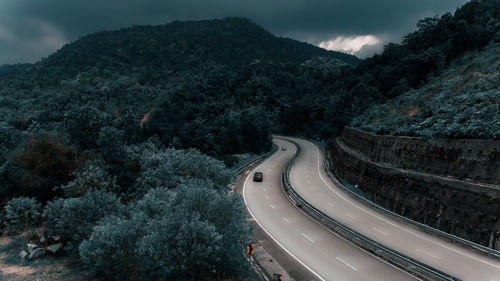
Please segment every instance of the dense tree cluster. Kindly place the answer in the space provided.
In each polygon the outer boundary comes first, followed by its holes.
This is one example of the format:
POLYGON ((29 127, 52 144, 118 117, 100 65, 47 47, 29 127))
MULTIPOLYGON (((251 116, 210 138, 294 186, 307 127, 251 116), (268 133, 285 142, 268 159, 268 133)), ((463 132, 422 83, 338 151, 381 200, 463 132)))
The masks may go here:
POLYGON ((407 35, 401 44, 388 44, 381 54, 360 62, 352 56, 324 50, 288 39, 277 38, 248 20, 235 18, 214 21, 176 22, 162 26, 142 26, 87 35, 37 63, 0 67, 0 201, 2 225, 13 232, 29 224, 44 223, 49 233, 60 235, 65 243, 72 243, 81 260, 103 278, 164 279, 175 280, 221 278, 243 274, 247 270, 243 245, 249 239, 250 231, 245 221, 241 198, 227 191, 231 172, 228 168, 237 160, 239 154, 261 153, 271 149, 271 132, 327 139, 333 138, 358 115, 368 112, 351 124, 373 131, 396 134, 469 138, 498 138, 498 45, 500 41, 499 0, 473 0, 451 14, 419 21, 417 30, 407 35), (474 57, 472 77, 461 77, 466 83, 445 75, 448 70, 467 66, 474 57), (496 62, 487 62, 491 69, 481 68, 481 60, 493 54, 496 62), (392 115, 388 113, 406 111, 413 117, 392 115), (427 96, 433 106, 422 99, 429 91, 441 94, 427 96), (422 88, 429 81, 440 81, 429 86, 422 88))
POLYGON ((237 275, 249 269, 243 249, 244 241, 249 241, 251 232, 249 227, 246 223, 245 212, 238 196, 234 194, 230 196, 223 192, 215 190, 208 184, 198 181, 190 181, 172 190, 151 188, 140 201, 129 204, 128 214, 121 216, 109 216, 98 223, 91 232, 90 237, 80 245, 79 249, 83 263, 90 265, 99 275, 116 280, 130 279, 165 280, 219 280, 224 277, 237 275))
POLYGON ((500 139, 500 92, 498 88, 500 84, 500 44, 496 43, 490 46, 481 52, 469 54, 460 58, 445 72, 420 89, 410 91, 381 105, 370 108, 365 113, 354 120, 351 125, 373 133, 406 136, 416 136, 428 138, 460 138, 500 139))

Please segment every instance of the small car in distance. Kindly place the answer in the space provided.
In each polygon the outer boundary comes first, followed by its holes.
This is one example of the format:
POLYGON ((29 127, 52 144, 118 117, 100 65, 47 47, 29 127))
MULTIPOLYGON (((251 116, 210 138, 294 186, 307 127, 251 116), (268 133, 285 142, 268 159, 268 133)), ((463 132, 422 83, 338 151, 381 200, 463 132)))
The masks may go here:
POLYGON ((263 180, 263 174, 260 172, 255 172, 253 177, 253 181, 256 182, 262 182, 263 180))
POLYGON ((283 151, 286 151, 287 147, 286 149, 286 146, 284 146, 280 149, 283 151))

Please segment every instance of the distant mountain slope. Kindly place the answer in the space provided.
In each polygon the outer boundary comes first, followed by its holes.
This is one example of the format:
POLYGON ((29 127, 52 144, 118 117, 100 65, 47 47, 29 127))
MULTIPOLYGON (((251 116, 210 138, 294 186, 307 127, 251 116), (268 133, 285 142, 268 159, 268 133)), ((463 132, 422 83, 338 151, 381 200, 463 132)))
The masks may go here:
POLYGON ((193 21, 175 21, 166 25, 150 26, 136 26, 115 31, 105 31, 87 35, 76 41, 66 45, 55 53, 37 64, 37 70, 48 68, 59 70, 59 74, 66 76, 71 76, 94 67, 115 69, 146 68, 168 70, 180 70, 192 68, 208 62, 226 65, 235 65, 260 60, 283 63, 300 63, 312 58, 320 56, 335 58, 354 64, 360 60, 354 56, 326 50, 309 44, 289 39, 276 37, 248 19, 232 17, 224 19, 193 21))
POLYGON ((0 80, 5 79, 10 79, 25 71, 31 64, 15 64, 11 65, 4 65, 0 66, 0 80))
POLYGON ((500 139, 500 44, 497 43, 480 52, 469 53, 461 57, 443 73, 418 90, 412 90, 382 105, 371 108, 364 114, 354 120, 350 125, 366 131, 381 134, 412 136, 455 138, 490 139, 500 139))

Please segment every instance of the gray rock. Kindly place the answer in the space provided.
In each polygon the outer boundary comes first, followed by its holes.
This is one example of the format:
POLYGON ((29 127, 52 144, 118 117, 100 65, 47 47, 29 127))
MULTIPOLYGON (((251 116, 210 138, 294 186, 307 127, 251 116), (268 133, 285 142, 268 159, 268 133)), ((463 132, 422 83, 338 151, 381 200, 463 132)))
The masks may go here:
POLYGON ((50 238, 55 242, 59 242, 61 239, 61 237, 59 235, 55 235, 50 238))
POLYGON ((47 238, 46 240, 45 236, 42 236, 40 239, 40 244, 43 244, 47 242, 47 238))
POLYGON ((28 243, 30 244, 26 244, 27 249, 30 255, 32 254, 35 249, 39 248, 39 246, 40 245, 36 244, 28 243))
POLYGON ((28 255, 28 252, 27 252, 23 250, 19 253, 19 256, 21 260, 25 260, 28 255))
POLYGON ((63 245, 62 243, 56 243, 58 244, 54 244, 47 247, 47 251, 52 254, 55 254, 62 249, 63 245))
POLYGON ((46 250, 42 248, 38 248, 36 249, 30 254, 29 258, 32 259, 38 258, 45 255, 46 254, 46 250))

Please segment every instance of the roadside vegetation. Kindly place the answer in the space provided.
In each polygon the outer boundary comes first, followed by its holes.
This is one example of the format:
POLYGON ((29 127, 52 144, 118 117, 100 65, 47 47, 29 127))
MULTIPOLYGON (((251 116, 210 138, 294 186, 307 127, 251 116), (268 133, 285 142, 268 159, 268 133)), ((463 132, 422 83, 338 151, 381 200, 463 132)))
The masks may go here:
POLYGON ((348 124, 379 133, 468 138, 498 138, 499 127, 498 74, 498 45, 500 41, 500 6, 497 0, 479 1, 473 0, 452 14, 421 20, 414 31, 406 36, 401 44, 387 44, 383 53, 362 61, 352 56, 323 50, 307 44, 275 37, 249 20, 234 18, 213 21, 175 22, 162 26, 140 26, 88 35, 65 46, 59 51, 37 63, 0 67, 0 226, 5 236, 18 237, 0 258, 27 263, 52 257, 70 257, 75 264, 84 265, 85 271, 99 279, 192 280, 216 280, 248 276, 250 270, 245 254, 245 245, 251 238, 252 230, 247 223, 242 198, 230 191, 231 167, 245 155, 259 154, 271 150, 271 132, 331 140, 348 124), (465 69, 463 78, 452 78, 453 69, 465 69))

